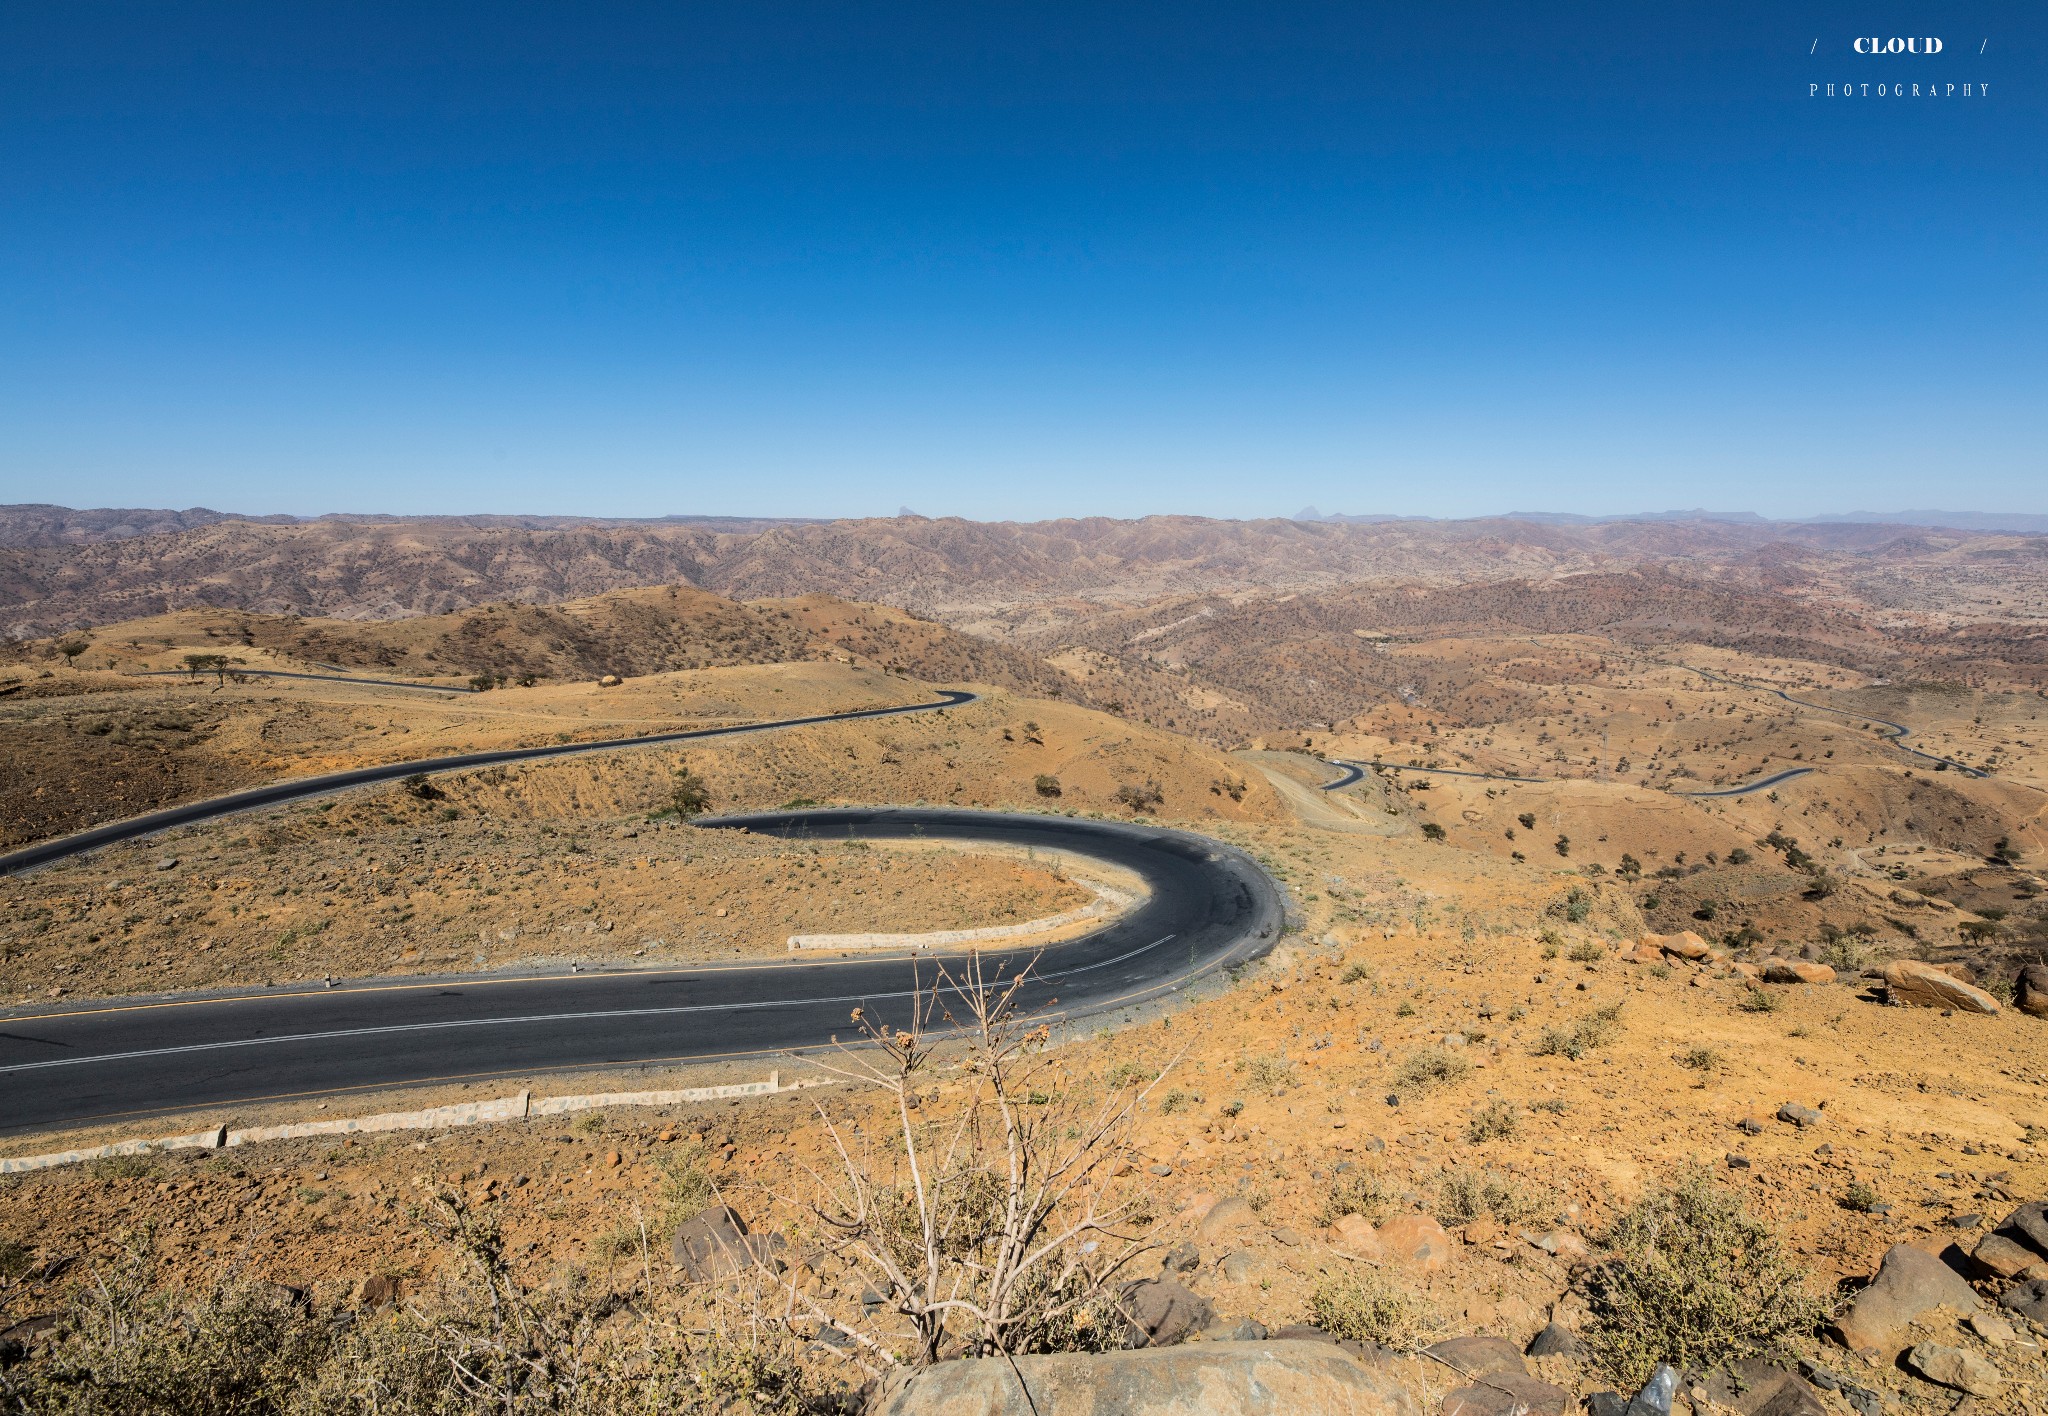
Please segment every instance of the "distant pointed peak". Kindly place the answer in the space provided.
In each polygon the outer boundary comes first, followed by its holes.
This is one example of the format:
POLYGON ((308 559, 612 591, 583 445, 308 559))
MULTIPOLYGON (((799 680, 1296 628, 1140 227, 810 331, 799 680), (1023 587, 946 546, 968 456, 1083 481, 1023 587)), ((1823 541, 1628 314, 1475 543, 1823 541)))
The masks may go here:
POLYGON ((1324 519, 1322 514, 1316 506, 1311 505, 1305 507, 1296 513, 1290 519, 1298 521, 1320 521, 1324 519))

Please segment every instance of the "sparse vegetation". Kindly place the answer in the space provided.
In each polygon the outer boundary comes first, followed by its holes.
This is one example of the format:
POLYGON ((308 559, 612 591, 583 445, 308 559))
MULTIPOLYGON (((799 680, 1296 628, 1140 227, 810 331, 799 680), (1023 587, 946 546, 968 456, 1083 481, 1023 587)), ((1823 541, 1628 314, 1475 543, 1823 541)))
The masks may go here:
POLYGON ((1410 1055, 1396 1071, 1392 1086, 1394 1094, 1408 1099, 1417 1098, 1463 1080, 1470 1074, 1473 1065, 1461 1052, 1442 1048, 1428 1048, 1410 1055))
POLYGON ((678 817, 689 818, 701 814, 710 808, 711 800, 709 786, 688 767, 684 766, 675 770, 670 791, 670 808, 678 817))
POLYGON ((1583 963, 1594 963, 1604 961, 1608 956, 1608 949, 1598 941, 1586 940, 1572 946, 1565 956, 1569 961, 1583 963))
POLYGON ((1512 1178, 1489 1170, 1460 1169, 1448 1170, 1439 1181, 1435 1216, 1446 1226, 1455 1228, 1486 1216, 1507 1225, 1540 1222, 1555 1214, 1557 1199, 1554 1194, 1526 1186, 1512 1178))
POLYGON ((1427 1301, 1375 1270, 1348 1270, 1324 1279, 1312 1291, 1308 1305, 1308 1319, 1313 1325, 1341 1340, 1377 1344, 1401 1352, 1412 1352, 1436 1339, 1444 1329, 1442 1319, 1427 1301))
POLYGON ((1723 1064, 1723 1060, 1719 1052, 1708 1046, 1695 1046, 1680 1053, 1676 1059, 1679 1065, 1687 1069, 1702 1072, 1711 1072, 1719 1070, 1723 1064))
POLYGON ((1330 1192, 1324 1202, 1318 1217, 1318 1223, 1327 1228, 1347 1215, 1355 1214, 1374 1224, 1378 1224, 1392 1212, 1398 1200, 1396 1192, 1375 1172, 1359 1171, 1347 1177, 1330 1192))
POLYGON ((1498 1140, 1513 1139, 1519 1132, 1520 1110, 1512 1104, 1502 1100, 1495 1100, 1473 1115, 1467 1123, 1466 1136, 1469 1143, 1478 1144, 1498 1140))
POLYGON ((1802 1273, 1784 1256, 1777 1234, 1749 1215, 1738 1196, 1716 1185, 1703 1168, 1686 1170, 1673 1185, 1647 1193, 1616 1222, 1605 1240, 1614 1253, 1593 1272, 1587 1294, 1594 1319, 1586 1340, 1597 1361, 1618 1384, 1634 1390, 1660 1361, 1696 1371, 1730 1359, 1769 1353, 1791 1339, 1810 1333, 1825 1316, 1826 1306, 1808 1291, 1802 1273))
POLYGON ((1783 1000, 1781 994, 1751 983, 1745 988, 1736 1005, 1741 1011, 1752 1013, 1775 1013, 1783 1007, 1783 1000))
POLYGON ((1050 774, 1037 774, 1033 780, 1034 790, 1038 796, 1049 799, 1062 797, 1063 789, 1057 776, 1050 774))
POLYGON ((1580 1061, 1588 1052, 1612 1042, 1621 1032, 1621 1005, 1617 1003, 1604 1006, 1584 1016, 1569 1026, 1546 1028, 1540 1036, 1534 1048, 1535 1055, 1554 1055, 1580 1061))
POLYGON ((1841 1202, 1843 1208, 1860 1213, 1871 1213, 1883 1203, 1879 1192, 1866 1181, 1858 1179, 1851 1182, 1842 1195, 1841 1202))

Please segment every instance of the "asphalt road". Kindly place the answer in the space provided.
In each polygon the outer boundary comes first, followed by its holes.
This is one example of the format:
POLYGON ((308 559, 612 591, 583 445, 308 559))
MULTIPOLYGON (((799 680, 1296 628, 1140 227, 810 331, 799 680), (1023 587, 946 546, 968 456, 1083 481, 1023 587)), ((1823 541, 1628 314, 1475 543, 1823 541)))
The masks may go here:
POLYGON ((107 845, 241 812, 421 774, 770 731, 797 726, 874 718, 941 710, 974 702, 978 695, 960 690, 938 690, 939 701, 633 737, 480 752, 380 765, 318 776, 288 780, 111 823, 0 855, 0 877, 107 845))
MULTIPOLYGON (((400 981, 168 1001, 134 1000, 0 1017, 0 1134, 429 1082, 784 1054, 851 1037, 854 1006, 884 1020, 903 1019, 915 980, 932 977, 932 961, 896 956, 528 977, 400 981)), ((876 808, 807 811, 720 818, 698 824, 832 843, 852 836, 952 838, 1076 852, 1139 873, 1151 888, 1149 898, 1124 917, 1080 939, 1037 950, 983 951, 989 971, 1008 974, 1037 962, 1029 1005, 1069 1019, 1145 1002, 1268 950, 1284 920, 1280 890, 1250 858, 1219 842, 1166 829, 1070 818, 943 809, 876 808)))
MULTIPOLYGON (((269 670, 234 667, 228 671, 240 677, 276 678, 387 687, 431 692, 471 694, 478 691, 467 685, 452 685, 365 678, 344 673, 318 674, 295 671, 269 670)), ((205 673, 193 675, 184 670, 163 670, 159 671, 140 671, 139 676, 178 677, 203 677, 205 673)))

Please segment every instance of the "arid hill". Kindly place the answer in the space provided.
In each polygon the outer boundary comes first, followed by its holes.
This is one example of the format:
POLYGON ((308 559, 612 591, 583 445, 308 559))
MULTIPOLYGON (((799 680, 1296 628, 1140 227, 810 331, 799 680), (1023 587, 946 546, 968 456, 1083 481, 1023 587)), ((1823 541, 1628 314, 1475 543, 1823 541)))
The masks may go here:
POLYGON ((545 605, 631 587, 685 583, 746 600, 820 593, 893 603, 976 629, 1016 622, 1023 605, 1053 614, 1065 596, 1130 604, 1183 594, 1323 588, 1362 582, 1442 585, 1621 569, 1646 562, 1682 562, 1695 574, 1724 574, 1750 583, 1817 574, 1908 576, 1886 593, 1910 599, 1914 576, 1963 574, 2022 593, 2048 571, 2047 540, 1863 526, 1669 521, 1560 525, 1513 519, 1362 524, 1160 516, 1128 521, 1090 519, 1021 524, 913 517, 827 522, 580 522, 533 518, 332 518, 278 525, 239 518, 109 540, 90 530, 92 516, 141 527, 144 513, 65 513, 17 507, 10 514, 28 530, 0 537, 0 630, 24 638, 199 606, 370 620, 443 613, 498 601, 545 605))

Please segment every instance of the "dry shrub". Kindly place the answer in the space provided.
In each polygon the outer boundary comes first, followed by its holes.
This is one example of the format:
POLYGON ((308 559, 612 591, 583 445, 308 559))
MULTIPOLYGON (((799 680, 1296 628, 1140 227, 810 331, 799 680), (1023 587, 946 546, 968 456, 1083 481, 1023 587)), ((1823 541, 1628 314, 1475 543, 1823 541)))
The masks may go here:
POLYGON ((378 1315, 353 1314, 310 1293, 251 1280, 230 1269, 196 1293, 159 1287, 148 1233, 133 1237, 121 1257, 88 1276, 68 1297, 55 1332, 26 1359, 0 1371, 0 1409, 56 1416, 535 1416, 699 1415, 740 1409, 772 1416, 815 1416, 852 1409, 848 1393, 829 1390, 803 1373, 794 1344, 738 1314, 727 1314, 707 1336, 703 1318, 667 1287, 614 1292, 575 1278, 534 1291, 513 1278, 494 1217, 450 1193, 432 1202, 426 1225, 454 1253, 436 1289, 378 1315))
POLYGON ((1467 1140, 1474 1145, 1498 1139, 1513 1139, 1519 1132, 1520 1110, 1512 1104, 1503 1100, 1495 1100, 1471 1117, 1467 1125, 1467 1140))
POLYGON ((1351 1214, 1356 1214, 1376 1225, 1395 1207, 1398 1195, 1377 1173, 1360 1172, 1351 1175, 1327 1196, 1319 1215, 1319 1224, 1326 1227, 1351 1214))
POLYGON ((1590 1051, 1613 1042, 1619 1036, 1622 1026, 1620 1021, 1621 1005, 1617 1003, 1604 1006, 1584 1016, 1567 1028, 1546 1028, 1534 1048, 1535 1055, 1557 1055, 1573 1060, 1580 1060, 1590 1051))
POLYGON ((1595 1358, 1620 1384, 1631 1389, 1645 1381, 1659 1361, 1692 1371, 1729 1360, 1770 1353, 1790 1339, 1810 1332, 1825 1318, 1827 1307, 1806 1289, 1803 1273, 1784 1256, 1776 1232, 1749 1215, 1738 1196, 1717 1186, 1703 1168, 1684 1171, 1674 1185, 1647 1194, 1618 1219, 1606 1239, 1614 1254, 1594 1270, 1588 1296, 1594 1319, 1586 1341, 1595 1358))
POLYGON ((1307 1307, 1310 1323, 1337 1338, 1362 1343, 1375 1343, 1402 1352, 1412 1352, 1434 1340, 1442 1332, 1443 1321, 1427 1300, 1402 1287, 1377 1271, 1352 1269, 1327 1277, 1312 1290, 1307 1307))
POLYGON ((1395 1074, 1392 1089, 1396 1095, 1409 1099, 1420 1097, 1440 1088, 1464 1080, 1472 1071, 1472 1064, 1462 1053, 1442 1048, 1429 1048, 1414 1053, 1404 1061, 1395 1074))
POLYGON ((1549 1219, 1555 1215, 1558 1197, 1545 1189, 1528 1186, 1506 1175, 1489 1170, 1476 1171, 1462 1168, 1445 1172, 1440 1181, 1436 1217, 1447 1226, 1459 1226, 1488 1215, 1502 1224, 1517 1224, 1549 1219))

